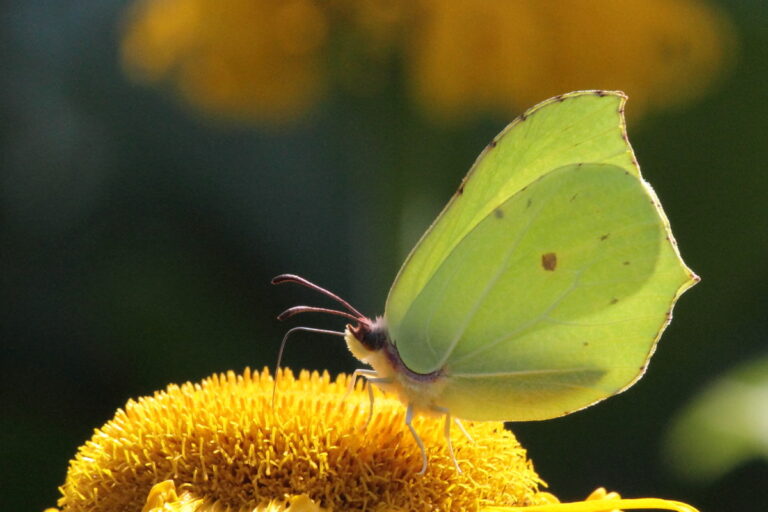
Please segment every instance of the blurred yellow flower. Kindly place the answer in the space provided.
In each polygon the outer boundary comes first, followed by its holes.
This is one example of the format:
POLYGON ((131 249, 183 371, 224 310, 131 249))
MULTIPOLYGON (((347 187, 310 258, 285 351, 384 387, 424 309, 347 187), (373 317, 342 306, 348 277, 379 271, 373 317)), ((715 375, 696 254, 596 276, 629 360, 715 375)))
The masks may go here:
POLYGON ((324 57, 321 50, 326 40, 328 31, 326 13, 310 0, 231 0, 224 2, 205 0, 139 0, 132 7, 125 21, 125 31, 122 43, 122 58, 126 71, 138 81, 150 82, 167 81, 173 84, 187 101, 208 113, 221 113, 234 118, 277 120, 285 116, 292 116, 304 111, 317 99, 323 87, 324 57))
POLYGON ((303 114, 332 84, 376 92, 395 77, 403 77, 414 98, 430 112, 442 117, 458 117, 480 110, 517 114, 524 107, 564 91, 584 89, 625 90, 633 100, 632 115, 688 101, 702 94, 717 77, 733 55, 733 28, 723 14, 703 0, 627 0, 620 2, 509 0, 328 0, 288 0, 277 2, 266 0, 137 0, 127 17, 122 39, 122 60, 129 75, 142 82, 166 82, 176 87, 187 101, 207 113, 245 119, 286 121, 303 114), (398 64, 406 73, 393 72, 398 64))
POLYGON ((457 473, 444 441, 442 418, 417 418, 417 426, 428 448, 430 464, 425 475, 418 475, 422 455, 404 424, 404 409, 398 400, 381 395, 376 401, 373 418, 366 427, 370 404, 361 385, 349 393, 349 376, 342 375, 333 380, 326 374, 303 372, 296 379, 289 370, 281 372, 274 409, 271 404, 273 381, 267 370, 257 374, 247 370, 241 375, 230 373, 211 376, 198 384, 171 385, 164 391, 126 404, 80 448, 70 465, 58 504, 62 511, 85 512, 132 510, 145 512, 264 511, 375 510, 379 511, 480 510, 558 512, 594 511, 640 506, 682 511, 694 510, 680 503, 654 499, 622 500, 618 495, 599 490, 582 503, 560 504, 554 496, 541 490, 542 483, 515 437, 499 423, 467 423, 473 442, 458 433, 452 439, 463 473, 457 473))
POLYGON ((624 90, 632 99, 632 115, 696 98, 704 91, 724 65, 732 45, 730 27, 722 14, 701 0, 639 0, 616 2, 586 2, 579 0, 559 0, 555 2, 488 0, 469 2, 461 0, 422 0, 428 12, 414 45, 410 68, 418 97, 434 111, 457 115, 479 109, 494 110, 499 107, 516 112, 528 105, 565 91, 598 88, 624 90))

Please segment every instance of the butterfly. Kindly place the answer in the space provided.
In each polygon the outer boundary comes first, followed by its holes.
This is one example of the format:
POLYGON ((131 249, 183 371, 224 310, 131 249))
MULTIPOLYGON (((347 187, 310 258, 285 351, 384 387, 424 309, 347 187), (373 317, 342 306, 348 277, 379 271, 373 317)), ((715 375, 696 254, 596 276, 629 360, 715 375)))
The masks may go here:
POLYGON ((521 114, 487 145, 442 212, 411 251, 391 287, 382 316, 370 319, 332 292, 296 275, 285 274, 272 279, 274 284, 292 282, 306 286, 339 302, 343 310, 298 305, 279 315, 281 320, 300 313, 316 312, 346 317, 350 322, 342 332, 300 326, 289 330, 281 345, 278 366, 288 334, 300 330, 343 336, 352 354, 373 369, 357 370, 354 374, 398 396, 406 407, 406 423, 422 452, 422 474, 427 468, 426 449, 412 423, 415 414, 444 415, 447 444, 457 469, 449 434, 452 418, 479 421, 524 421, 549 419, 575 412, 625 390, 642 377, 679 296, 700 280, 683 262, 656 194, 642 176, 626 134, 624 114, 625 94, 611 91, 578 91, 551 98, 521 114))

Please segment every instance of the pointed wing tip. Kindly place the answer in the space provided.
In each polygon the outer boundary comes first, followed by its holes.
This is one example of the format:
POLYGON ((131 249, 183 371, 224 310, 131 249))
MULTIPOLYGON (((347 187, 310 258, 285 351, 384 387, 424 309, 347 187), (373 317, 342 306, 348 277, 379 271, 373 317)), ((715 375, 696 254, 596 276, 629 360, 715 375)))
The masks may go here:
POLYGON ((683 275, 679 285, 673 297, 672 304, 674 306, 683 294, 701 281, 701 277, 691 270, 680 258, 679 261, 679 266, 682 271, 683 275))
POLYGON ((691 288, 697 284, 701 281, 701 277, 685 266, 685 270, 687 274, 687 278, 682 287, 680 293, 681 295, 685 291, 691 288))

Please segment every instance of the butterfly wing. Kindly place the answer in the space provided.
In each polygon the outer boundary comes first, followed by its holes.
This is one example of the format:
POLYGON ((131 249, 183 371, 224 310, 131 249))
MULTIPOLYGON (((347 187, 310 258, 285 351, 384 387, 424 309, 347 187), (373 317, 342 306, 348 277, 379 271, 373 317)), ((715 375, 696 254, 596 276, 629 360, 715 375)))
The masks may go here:
POLYGON ((670 314, 674 299, 695 281, 695 276, 684 266, 674 246, 665 217, 650 187, 641 178, 623 130, 622 95, 589 92, 572 94, 537 106, 503 132, 479 159, 463 184, 463 193, 456 195, 408 258, 390 293, 385 314, 392 338, 406 366, 421 374, 443 369, 448 378, 440 405, 463 418, 506 420, 542 419, 565 414, 623 390, 641 375, 670 314))
POLYGON ((639 175, 624 131, 623 110, 625 95, 617 92, 584 91, 572 93, 548 100, 524 113, 504 129, 480 155, 458 190, 406 259, 390 291, 386 305, 386 316, 391 327, 396 329, 415 299, 445 259, 464 236, 501 203, 543 175, 559 167, 582 162, 614 164, 639 175))

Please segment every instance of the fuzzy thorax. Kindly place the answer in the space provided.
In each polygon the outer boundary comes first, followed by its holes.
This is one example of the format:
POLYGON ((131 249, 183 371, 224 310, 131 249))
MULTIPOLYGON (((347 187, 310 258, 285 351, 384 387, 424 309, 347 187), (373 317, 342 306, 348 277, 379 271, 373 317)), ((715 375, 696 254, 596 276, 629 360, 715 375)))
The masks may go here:
MULTIPOLYGON (((440 404, 440 397, 447 381, 447 377, 441 372, 428 375, 417 374, 409 369, 401 359, 395 346, 388 339, 382 348, 370 349, 357 337, 353 331, 358 331, 348 324, 345 331, 345 340, 350 351, 358 360, 372 367, 376 374, 374 383, 386 392, 394 393, 405 406, 412 405, 417 413, 427 415, 443 415, 446 411, 440 404)), ((372 323, 371 330, 385 329, 384 319, 379 317, 372 323)))

